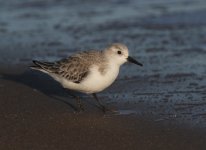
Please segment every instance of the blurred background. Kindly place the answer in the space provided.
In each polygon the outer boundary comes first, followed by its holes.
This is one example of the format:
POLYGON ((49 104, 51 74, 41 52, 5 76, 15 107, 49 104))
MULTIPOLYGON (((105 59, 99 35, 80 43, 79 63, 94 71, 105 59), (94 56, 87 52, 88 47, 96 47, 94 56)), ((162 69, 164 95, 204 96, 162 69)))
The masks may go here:
MULTIPOLYGON (((113 103, 120 110, 125 109, 130 110, 134 113, 142 116, 151 117, 158 121, 167 120, 175 124, 186 124, 193 127, 206 127, 206 21, 206 0, 200 0, 113 0, 107 1, 85 0, 7 0, 0 0, 0 68, 12 67, 17 71, 23 66, 24 69, 28 67, 33 59, 48 61, 54 61, 70 55, 78 51, 90 49, 103 49, 109 44, 116 42, 121 42, 128 45, 131 55, 144 64, 144 68, 138 68, 135 66, 128 64, 122 67, 118 81, 109 89, 100 96, 109 96, 108 103, 113 103)), ((36 78, 35 82, 39 82, 36 78)))

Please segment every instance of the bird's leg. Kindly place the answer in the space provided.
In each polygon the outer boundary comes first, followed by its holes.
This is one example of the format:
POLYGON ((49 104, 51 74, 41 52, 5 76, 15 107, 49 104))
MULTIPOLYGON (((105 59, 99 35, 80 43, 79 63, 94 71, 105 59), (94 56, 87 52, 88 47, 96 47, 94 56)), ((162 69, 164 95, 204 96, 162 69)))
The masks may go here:
POLYGON ((70 94, 74 99, 75 97, 76 102, 78 106, 78 111, 84 111, 84 107, 82 102, 81 101, 80 97, 78 96, 76 96, 72 94, 70 94))
POLYGON ((84 107, 82 101, 81 103, 80 97, 77 96, 75 99, 76 99, 79 110, 80 111, 84 111, 84 107))
POLYGON ((98 103, 104 113, 105 113, 107 109, 106 108, 101 102, 98 98, 96 94, 97 93, 94 93, 92 94, 94 98, 98 103))

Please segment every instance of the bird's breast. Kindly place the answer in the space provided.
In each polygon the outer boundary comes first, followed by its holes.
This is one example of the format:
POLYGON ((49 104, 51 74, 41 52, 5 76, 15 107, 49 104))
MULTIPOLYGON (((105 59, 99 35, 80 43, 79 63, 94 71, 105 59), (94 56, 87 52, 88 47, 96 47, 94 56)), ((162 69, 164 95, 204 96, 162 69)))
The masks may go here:
POLYGON ((84 87, 85 91, 87 90, 87 93, 94 93, 99 92, 103 90, 112 84, 117 77, 119 72, 119 67, 118 67, 114 65, 109 65, 104 74, 103 74, 99 71, 99 67, 97 66, 95 66, 91 67, 90 72, 86 79, 81 83, 82 87, 84 87))

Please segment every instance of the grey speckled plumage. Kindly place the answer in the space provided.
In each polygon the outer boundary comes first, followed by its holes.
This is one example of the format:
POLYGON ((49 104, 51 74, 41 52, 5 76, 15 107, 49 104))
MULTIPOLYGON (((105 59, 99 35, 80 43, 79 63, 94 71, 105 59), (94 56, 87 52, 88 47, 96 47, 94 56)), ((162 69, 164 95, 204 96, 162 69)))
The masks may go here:
POLYGON ((107 62, 105 57, 101 57, 105 55, 102 55, 102 53, 104 52, 100 51, 87 51, 79 53, 78 53, 65 59, 51 63, 52 62, 47 62, 33 61, 36 66, 32 66, 33 69, 42 70, 46 71, 46 72, 55 74, 75 83, 79 83, 84 80, 84 78, 88 76, 90 67, 95 64, 96 65, 99 67, 99 72, 103 75, 106 71, 107 62))

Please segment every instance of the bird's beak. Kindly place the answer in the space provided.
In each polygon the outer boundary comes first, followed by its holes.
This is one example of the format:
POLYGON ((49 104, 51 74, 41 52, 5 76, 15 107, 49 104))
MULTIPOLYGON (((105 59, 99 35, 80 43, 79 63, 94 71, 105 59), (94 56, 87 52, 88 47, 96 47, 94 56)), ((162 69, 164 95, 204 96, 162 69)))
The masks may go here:
POLYGON ((142 66, 144 65, 132 58, 133 57, 128 56, 127 61, 135 64, 141 66, 142 66))

